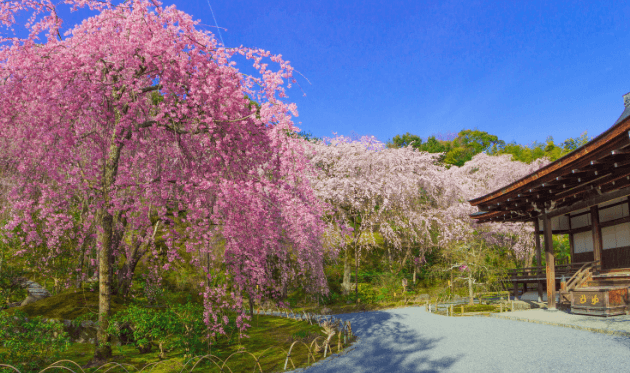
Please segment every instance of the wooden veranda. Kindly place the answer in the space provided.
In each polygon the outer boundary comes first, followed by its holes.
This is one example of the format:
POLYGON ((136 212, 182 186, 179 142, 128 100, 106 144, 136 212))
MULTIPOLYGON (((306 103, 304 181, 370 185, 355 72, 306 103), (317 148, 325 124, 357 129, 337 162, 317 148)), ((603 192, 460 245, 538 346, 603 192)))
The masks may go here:
MULTIPOLYGON (((542 300, 542 295, 543 285, 546 281, 546 266, 536 266, 538 267, 533 267, 514 269, 508 271, 508 278, 506 279, 511 285, 511 289, 515 298, 519 293, 519 285, 522 285, 522 294, 526 292, 528 288, 528 284, 536 284, 539 296, 542 300)), ((575 263, 556 265, 555 268, 555 279, 556 287, 559 289, 561 282, 570 280, 584 266, 593 265, 595 269, 598 273, 600 269, 598 264, 594 262, 585 262, 581 263, 575 263)))
POLYGON ((630 93, 624 96, 624 111, 611 128, 580 148, 511 184, 468 202, 480 210, 470 216, 480 223, 491 222, 532 222, 535 230, 537 263, 542 263, 541 235, 543 236, 546 266, 514 270, 509 279, 516 294, 520 285, 527 291, 528 284, 536 283, 540 297, 543 286, 547 293, 547 302, 550 309, 556 309, 556 291, 560 289, 560 303, 568 304, 575 313, 610 315, 627 312, 628 289, 630 284, 630 161, 630 93), (568 234, 570 245, 570 265, 556 265, 553 251, 552 234, 568 234))

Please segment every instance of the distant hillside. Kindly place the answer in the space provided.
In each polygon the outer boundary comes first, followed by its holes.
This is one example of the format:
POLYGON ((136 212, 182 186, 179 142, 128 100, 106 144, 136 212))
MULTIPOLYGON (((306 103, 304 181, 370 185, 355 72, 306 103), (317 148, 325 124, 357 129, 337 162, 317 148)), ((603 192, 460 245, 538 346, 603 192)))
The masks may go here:
POLYGON ((410 145, 416 149, 432 153, 444 153, 440 161, 448 165, 462 166, 475 155, 481 152, 485 152, 490 155, 512 154, 513 160, 523 162, 528 164, 539 158, 546 158, 553 161, 569 153, 590 141, 585 131, 580 137, 568 139, 561 143, 555 144, 550 135, 544 143, 535 142, 530 145, 522 145, 515 142, 507 143, 496 136, 480 130, 461 130, 453 140, 440 140, 431 135, 426 142, 418 136, 408 132, 402 135, 397 135, 385 144, 390 148, 398 148, 410 145))

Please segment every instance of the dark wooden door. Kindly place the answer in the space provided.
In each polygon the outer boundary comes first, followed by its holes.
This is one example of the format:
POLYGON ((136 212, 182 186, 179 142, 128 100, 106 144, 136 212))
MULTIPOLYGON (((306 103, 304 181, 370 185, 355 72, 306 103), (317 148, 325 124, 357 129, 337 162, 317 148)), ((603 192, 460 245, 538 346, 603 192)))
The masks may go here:
POLYGON ((630 268, 630 247, 621 247, 617 248, 606 249, 602 250, 602 269, 626 268, 630 268))

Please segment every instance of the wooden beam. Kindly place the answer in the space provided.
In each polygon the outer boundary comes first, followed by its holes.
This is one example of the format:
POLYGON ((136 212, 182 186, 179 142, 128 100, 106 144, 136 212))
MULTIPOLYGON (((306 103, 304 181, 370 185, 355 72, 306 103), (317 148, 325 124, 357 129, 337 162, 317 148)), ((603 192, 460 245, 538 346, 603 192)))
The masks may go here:
POLYGON ((630 150, 613 150, 612 152, 611 150, 611 155, 616 156, 614 155, 623 156, 630 154, 630 150))
POLYGON ((630 174, 616 174, 614 178, 609 179, 606 183, 599 185, 599 189, 603 192, 605 192, 622 188, 630 184, 630 174))
POLYGON ((593 205, 595 206, 591 206, 591 214, 593 245, 594 261, 599 261, 601 266, 604 264, 601 262, 602 256, 602 243, 601 228, 599 222, 598 205, 593 205))
POLYGON ((625 188, 595 196, 569 206, 556 209, 549 212, 546 214, 551 218, 557 216, 566 214, 576 210, 587 208, 596 205, 618 198, 630 195, 630 187, 625 187, 625 188))
MULTIPOLYGON (((539 221, 537 218, 534 220, 535 240, 536 248, 535 246, 537 265, 538 267, 542 266, 541 244, 540 239, 540 232, 539 221)), ((542 302, 542 281, 538 280, 537 283, 538 298, 538 302, 542 302)))
POLYGON ((597 175, 594 174, 588 177, 584 177, 579 185, 562 191, 555 194, 555 198, 565 198, 592 188, 590 186, 601 187, 615 181, 622 179, 626 176, 630 175, 630 166, 627 165, 615 168, 612 164, 610 168, 604 169, 597 175))
POLYGON ((544 215, 543 218, 545 251, 546 263, 546 273, 547 295, 547 299, 548 309, 555 310, 556 308, 556 290, 555 267, 555 259, 553 249, 552 228, 551 219, 548 215, 544 215))

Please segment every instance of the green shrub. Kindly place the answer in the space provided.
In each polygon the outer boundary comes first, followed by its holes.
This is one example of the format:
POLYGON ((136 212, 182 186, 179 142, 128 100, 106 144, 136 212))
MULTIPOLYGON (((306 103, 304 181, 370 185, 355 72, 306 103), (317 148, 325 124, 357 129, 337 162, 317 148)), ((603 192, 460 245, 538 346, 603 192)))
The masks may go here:
POLYGON ((129 325, 132 331, 133 341, 140 353, 147 353, 151 351, 153 343, 157 343, 161 351, 160 356, 164 357, 164 350, 167 346, 165 345, 169 337, 178 333, 176 322, 173 317, 164 311, 150 308, 146 308, 135 305, 131 305, 130 307, 123 311, 116 314, 111 318, 108 330, 109 333, 120 337, 124 330, 122 325, 129 325))
MULTIPOLYGON (((192 303, 187 303, 183 305, 173 305, 170 311, 177 316, 177 321, 179 325, 180 332, 174 341, 174 346, 185 351, 185 357, 190 357, 207 353, 206 336, 206 327, 203 316, 204 308, 200 305, 192 303)), ((235 323, 231 324, 235 329, 236 327, 235 323)))
POLYGON ((359 297, 363 303, 368 303, 366 304, 378 302, 379 293, 372 287, 367 284, 358 284, 360 285, 359 290, 359 297))
POLYGON ((11 316, 4 312, 0 312, 0 343, 4 350, 0 354, 0 361, 16 366, 22 372, 36 371, 43 365, 49 364, 60 358, 60 353, 66 350, 70 343, 70 339, 62 324, 52 320, 45 321, 40 317, 28 319, 26 313, 16 310, 11 316))
MULTIPOLYGON (((117 313, 112 317, 108 332, 122 339, 130 337, 125 335, 131 329, 131 340, 141 353, 149 353, 155 343, 159 348, 161 357, 165 357, 165 350, 174 348, 181 349, 186 357, 205 353, 206 329, 203 314, 203 307, 193 303, 170 305, 165 309, 148 308, 132 305, 125 310, 117 313)), ((229 324, 225 329, 229 329, 229 324)))
POLYGON ((465 312, 476 312, 493 311, 497 308, 495 306, 489 305, 475 304, 477 305, 465 305, 464 308, 465 312))

